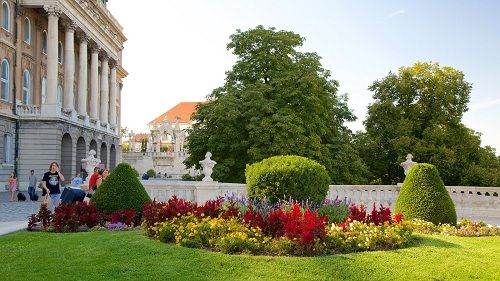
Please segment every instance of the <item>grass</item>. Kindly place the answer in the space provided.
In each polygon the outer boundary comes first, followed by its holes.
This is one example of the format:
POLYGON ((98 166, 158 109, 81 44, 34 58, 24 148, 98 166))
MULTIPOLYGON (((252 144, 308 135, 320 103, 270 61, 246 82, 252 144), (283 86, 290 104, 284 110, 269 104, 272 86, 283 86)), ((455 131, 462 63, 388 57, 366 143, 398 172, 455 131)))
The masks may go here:
POLYGON ((66 234, 20 232, 0 237, 1 266, 0 271, 1 280, 141 280, 391 280, 500 280, 500 237, 467 238, 423 235, 417 235, 411 247, 398 250, 355 253, 331 256, 302 258, 294 257, 236 256, 184 248, 151 240, 138 231, 120 232, 101 232, 65 233, 66 234))

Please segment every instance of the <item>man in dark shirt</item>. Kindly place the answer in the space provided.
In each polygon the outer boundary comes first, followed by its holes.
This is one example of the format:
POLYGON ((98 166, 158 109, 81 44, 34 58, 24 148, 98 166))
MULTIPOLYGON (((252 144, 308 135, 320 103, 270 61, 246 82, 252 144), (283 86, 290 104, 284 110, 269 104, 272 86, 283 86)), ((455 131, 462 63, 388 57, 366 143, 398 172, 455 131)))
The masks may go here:
POLYGON ((60 203, 60 181, 64 181, 64 177, 59 170, 59 166, 57 162, 52 162, 49 171, 44 174, 42 181, 43 191, 42 195, 49 194, 51 199, 51 203, 49 207, 50 210, 54 210, 60 203))

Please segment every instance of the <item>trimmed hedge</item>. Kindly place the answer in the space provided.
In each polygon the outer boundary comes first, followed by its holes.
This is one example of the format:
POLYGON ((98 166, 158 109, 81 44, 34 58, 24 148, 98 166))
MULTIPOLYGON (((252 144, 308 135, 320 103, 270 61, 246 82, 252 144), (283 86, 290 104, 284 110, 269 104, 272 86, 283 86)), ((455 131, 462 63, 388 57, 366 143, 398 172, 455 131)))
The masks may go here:
POLYGON ((151 169, 150 169, 145 173, 151 178, 152 178, 156 177, 156 173, 155 170, 151 169))
POLYGON ((454 204, 440 177, 437 169, 434 165, 422 163, 414 166, 408 174, 400 190, 399 196, 396 201, 395 210, 396 213, 401 212, 406 219, 420 219, 431 222, 435 224, 444 223, 455 225, 457 221, 457 217, 454 204))
POLYGON ((113 171, 103 183, 99 187, 91 198, 91 202, 94 202, 100 211, 112 213, 120 209, 135 209, 138 214, 142 213, 143 204, 147 202, 151 202, 150 198, 143 186, 137 178, 132 167, 126 163, 120 163, 113 171))
POLYGON ((330 178, 324 166, 313 160, 299 156, 274 156, 253 164, 246 167, 246 181, 248 196, 259 200, 267 198, 272 204, 282 199, 288 200, 290 197, 295 200, 309 200, 313 202, 319 203, 323 202, 326 197, 329 188, 330 178))

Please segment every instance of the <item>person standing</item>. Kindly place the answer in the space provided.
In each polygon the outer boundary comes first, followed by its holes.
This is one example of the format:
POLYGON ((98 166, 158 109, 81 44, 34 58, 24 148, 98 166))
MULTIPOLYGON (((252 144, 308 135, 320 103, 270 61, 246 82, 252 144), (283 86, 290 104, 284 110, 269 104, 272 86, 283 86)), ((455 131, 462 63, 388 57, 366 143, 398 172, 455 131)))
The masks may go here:
POLYGON ((10 195, 9 203, 10 202, 14 202, 15 195, 17 190, 17 177, 15 172, 12 172, 8 180, 8 188, 10 195))
POLYGON ((99 175, 96 182, 95 188, 97 189, 108 176, 109 175, 109 171, 108 169, 104 169, 99 171, 99 175))
POLYGON ((28 192, 31 201, 34 201, 34 198, 36 193, 36 189, 35 189, 37 182, 37 178, 34 174, 34 170, 31 170, 29 178, 28 192))
POLYGON ((86 192, 91 192, 91 190, 95 187, 97 179, 98 179, 99 173, 99 168, 95 166, 93 174, 90 177, 88 187, 88 191, 86 192))
POLYGON ((49 167, 49 171, 44 174, 42 181, 43 189, 43 194, 41 195, 49 194, 51 199, 51 206, 48 208, 53 211, 60 203, 60 183, 65 180, 63 175, 60 172, 59 166, 57 162, 52 162, 49 167))
POLYGON ((79 172, 77 172, 75 177, 73 178, 71 182, 71 186, 74 187, 80 188, 80 186, 83 182, 83 181, 82 177, 81 177, 79 172))

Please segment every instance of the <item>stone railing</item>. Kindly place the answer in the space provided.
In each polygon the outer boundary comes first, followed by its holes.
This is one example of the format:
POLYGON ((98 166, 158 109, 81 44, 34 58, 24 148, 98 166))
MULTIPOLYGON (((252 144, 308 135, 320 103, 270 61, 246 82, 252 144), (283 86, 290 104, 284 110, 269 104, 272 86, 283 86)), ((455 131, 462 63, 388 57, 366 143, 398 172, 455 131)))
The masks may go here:
MULTIPOLYGON (((169 181, 161 180, 143 180, 142 183, 151 197, 159 201, 164 201, 174 195, 186 199, 202 203, 209 199, 213 199, 219 196, 229 195, 246 196, 246 188, 245 184, 238 184, 210 182, 169 181)), ((481 220, 490 223, 500 225, 500 187, 494 187, 487 188, 483 187, 461 187, 451 186, 446 187, 454 202, 458 218, 469 218, 477 221, 481 220)), ((371 210, 371 206, 381 204, 389 207, 393 212, 396 200, 401 186, 391 185, 331 185, 326 198, 343 200, 345 199, 350 203, 363 204, 371 210)))
POLYGON ((19 105, 19 103, 16 107, 16 111, 19 116, 40 116, 41 114, 41 107, 38 105, 19 105))

